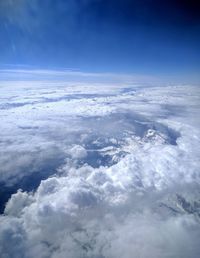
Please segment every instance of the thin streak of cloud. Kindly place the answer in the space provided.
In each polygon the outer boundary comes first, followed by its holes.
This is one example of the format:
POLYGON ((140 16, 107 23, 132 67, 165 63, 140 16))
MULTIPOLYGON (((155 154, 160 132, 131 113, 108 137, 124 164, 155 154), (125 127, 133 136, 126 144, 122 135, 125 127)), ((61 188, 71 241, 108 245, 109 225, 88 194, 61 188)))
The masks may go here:
POLYGON ((129 74, 106 73, 95 73, 78 71, 61 69, 63 70, 57 70, 35 69, 3 69, 1 70, 0 71, 0 76, 1 76, 0 80, 7 80, 15 78, 24 78, 35 79, 37 80, 42 78, 43 79, 57 79, 69 81, 72 80, 84 81, 86 80, 96 82, 108 82, 128 84, 137 83, 145 83, 160 82, 160 78, 149 75, 129 74))

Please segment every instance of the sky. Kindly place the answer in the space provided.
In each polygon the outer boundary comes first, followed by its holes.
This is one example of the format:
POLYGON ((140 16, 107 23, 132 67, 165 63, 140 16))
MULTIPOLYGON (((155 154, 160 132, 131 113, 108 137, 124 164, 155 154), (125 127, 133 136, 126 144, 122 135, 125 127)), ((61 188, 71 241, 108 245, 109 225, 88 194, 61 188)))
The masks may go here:
POLYGON ((186 77, 190 79, 197 78, 200 68, 200 55, 199 51, 200 31, 200 2, 193 0, 96 0, 42 0, 0 0, 0 68, 19 68, 42 69, 71 69, 77 71, 106 73, 104 72, 119 73, 140 74, 157 76, 186 77))
POLYGON ((199 117, 200 103, 200 55, 199 51, 200 27, 200 3, 192 0, 32 0, 0 0, 0 254, 1 258, 82 258, 199 258, 200 250, 200 121, 199 117))

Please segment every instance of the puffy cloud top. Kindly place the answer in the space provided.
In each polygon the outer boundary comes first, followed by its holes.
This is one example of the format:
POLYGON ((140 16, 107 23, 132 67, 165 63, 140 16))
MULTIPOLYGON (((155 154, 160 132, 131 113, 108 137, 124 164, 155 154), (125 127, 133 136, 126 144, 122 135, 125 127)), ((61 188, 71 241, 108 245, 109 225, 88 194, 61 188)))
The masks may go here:
POLYGON ((66 257, 73 258, 87 257, 92 258, 124 258, 148 257, 153 258, 166 257, 197 258, 200 251, 199 244, 200 233, 199 172, 200 163, 199 159, 200 147, 198 112, 199 106, 199 88, 187 86, 126 88, 120 87, 99 88, 95 86, 47 87, 43 84, 35 87, 6 88, 2 87, 1 119, 2 123, 1 142, 0 175, 4 193, 10 189, 19 189, 10 198, 6 204, 4 214, 0 216, 0 252, 2 258, 62 258, 66 257))

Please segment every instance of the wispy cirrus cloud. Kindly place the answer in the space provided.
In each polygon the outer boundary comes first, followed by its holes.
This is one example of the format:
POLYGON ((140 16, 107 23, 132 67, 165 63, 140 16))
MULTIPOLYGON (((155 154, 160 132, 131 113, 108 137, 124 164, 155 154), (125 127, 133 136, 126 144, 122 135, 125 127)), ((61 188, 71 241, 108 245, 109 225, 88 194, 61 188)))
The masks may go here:
POLYGON ((19 80, 24 80, 22 79, 31 80, 53 80, 71 81, 82 82, 107 83, 111 83, 119 85, 120 84, 124 84, 124 85, 136 83, 145 83, 147 84, 160 83, 161 79, 157 77, 150 75, 131 74, 115 73, 100 73, 102 72, 97 73, 85 72, 77 70, 69 69, 56 69, 52 70, 44 69, 0 69, 0 81, 19 80))

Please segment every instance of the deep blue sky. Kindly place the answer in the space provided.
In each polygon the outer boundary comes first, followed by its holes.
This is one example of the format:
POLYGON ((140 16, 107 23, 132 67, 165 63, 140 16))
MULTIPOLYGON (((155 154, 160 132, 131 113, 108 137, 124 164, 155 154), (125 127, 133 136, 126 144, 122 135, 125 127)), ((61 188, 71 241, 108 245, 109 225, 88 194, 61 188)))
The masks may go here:
POLYGON ((11 65, 25 65, 30 67, 51 69, 56 68, 69 68, 93 72, 112 72, 166 75, 180 75, 196 76, 200 70, 200 5, 199 1, 189 0, 41 0, 0 0, 0 67, 5 67, 11 65))

